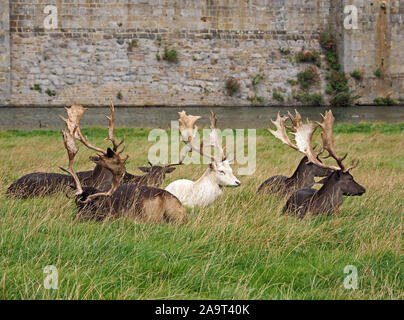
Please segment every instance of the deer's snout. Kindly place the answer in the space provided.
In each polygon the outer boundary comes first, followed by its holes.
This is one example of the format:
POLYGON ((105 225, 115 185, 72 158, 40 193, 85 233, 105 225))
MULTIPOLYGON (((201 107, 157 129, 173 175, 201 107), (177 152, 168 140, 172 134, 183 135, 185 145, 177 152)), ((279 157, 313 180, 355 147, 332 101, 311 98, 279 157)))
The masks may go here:
POLYGON ((365 188, 361 186, 361 187, 359 191, 358 195, 364 195, 362 194, 366 193, 366 189, 365 188))
POLYGON ((241 182, 237 180, 235 182, 235 186, 238 187, 241 185, 241 182))

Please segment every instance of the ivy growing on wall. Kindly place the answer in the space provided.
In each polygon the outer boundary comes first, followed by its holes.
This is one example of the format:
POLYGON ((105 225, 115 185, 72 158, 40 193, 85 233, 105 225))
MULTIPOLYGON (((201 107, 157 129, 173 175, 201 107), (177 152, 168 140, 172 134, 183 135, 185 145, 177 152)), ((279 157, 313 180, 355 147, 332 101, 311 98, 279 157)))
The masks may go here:
POLYGON ((332 106, 350 106, 354 105, 357 100, 361 96, 356 95, 354 91, 349 89, 348 80, 344 71, 340 71, 340 64, 338 63, 337 44, 336 39, 333 33, 329 32, 324 32, 320 34, 319 41, 320 45, 325 52, 326 60, 328 64, 328 70, 330 71, 326 76, 328 83, 326 89, 327 94, 331 95, 330 102, 332 106))

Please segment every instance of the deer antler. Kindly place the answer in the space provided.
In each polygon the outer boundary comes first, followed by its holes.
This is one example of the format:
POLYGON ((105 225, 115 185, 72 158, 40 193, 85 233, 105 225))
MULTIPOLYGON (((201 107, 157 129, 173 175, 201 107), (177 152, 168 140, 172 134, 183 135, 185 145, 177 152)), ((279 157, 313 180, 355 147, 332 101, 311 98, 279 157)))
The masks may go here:
MULTIPOLYGON (((69 164, 68 169, 60 168, 64 171, 72 175, 76 185, 76 189, 75 196, 82 194, 83 190, 79 179, 74 169, 74 159, 78 151, 78 148, 75 143, 75 136, 76 128, 73 120, 72 122, 70 116, 69 119, 62 118, 66 125, 65 130, 62 130, 63 139, 64 141, 64 145, 67 151, 69 160, 69 164)), ((67 109, 65 110, 73 111, 73 109, 67 109)), ((82 114, 86 110, 84 110, 79 117, 80 118, 82 114)))
POLYGON ((285 124, 288 118, 289 117, 281 117, 279 113, 276 121, 272 121, 276 127, 278 131, 269 130, 274 136, 281 140, 284 144, 288 145, 294 149, 306 155, 309 162, 313 163, 320 167, 335 170, 339 170, 339 168, 334 166, 330 166, 325 164, 320 161, 318 157, 322 152, 316 153, 313 147, 312 142, 313 134, 319 126, 315 124, 308 119, 307 119, 306 123, 303 123, 301 116, 299 112, 295 110, 295 116, 288 112, 292 125, 290 129, 292 131, 291 134, 295 136, 296 145, 292 143, 286 131, 286 126, 285 124))
POLYGON ((308 157, 308 161, 316 164, 323 167, 327 166, 321 162, 318 158, 319 153, 316 153, 312 145, 312 139, 314 133, 319 126, 315 124, 308 119, 307 118, 306 123, 303 123, 300 113, 296 109, 294 118, 289 111, 289 116, 292 122, 292 128, 291 126, 292 133, 295 137, 296 145, 299 151, 306 155, 308 157))
POLYGON ((174 167, 174 166, 178 166, 182 165, 184 160, 185 160, 186 154, 188 153, 187 151, 183 157, 182 156, 179 162, 177 163, 172 163, 165 165, 165 168, 174 167))
POLYGON ((69 108, 65 107, 65 111, 66 110, 68 115, 68 119, 63 118, 65 117, 60 116, 61 119, 65 122, 69 132, 73 133, 74 131, 74 138, 80 140, 85 146, 98 152, 100 152, 104 153, 105 151, 90 144, 88 140, 82 135, 80 128, 80 120, 82 116, 88 109, 83 107, 83 106, 75 104, 74 104, 69 108))
POLYGON ((72 104, 71 108, 65 107, 65 109, 68 115, 68 119, 67 119, 60 115, 58 116, 65 122, 66 126, 66 131, 67 129, 69 133, 73 134, 76 139, 78 139, 79 135, 78 134, 78 128, 77 124, 79 124, 82 116, 88 109, 83 107, 83 106, 75 104, 72 104))
POLYGON ((332 130, 334 123, 335 119, 331 110, 325 112, 325 115, 321 114, 323 121, 317 123, 322 129, 321 135, 323 143, 323 150, 327 150, 328 154, 327 158, 331 157, 335 159, 339 167, 337 170, 342 170, 343 172, 347 172, 357 167, 359 163, 359 159, 355 162, 354 160, 350 166, 344 166, 343 161, 347 158, 348 153, 341 157, 337 155, 336 150, 334 144, 334 140, 332 130))
POLYGON ((88 140, 83 137, 80 128, 80 119, 81 117, 87 109, 79 105, 72 105, 70 109, 66 108, 68 119, 61 117, 66 122, 66 130, 62 131, 66 148, 69 156, 69 170, 63 169, 63 170, 71 174, 76 182, 76 189, 77 187, 76 195, 80 195, 83 191, 79 180, 73 168, 73 160, 78 151, 78 149, 75 143, 75 139, 79 140, 88 148, 100 153, 96 156, 89 157, 93 162, 109 170, 113 175, 113 179, 111 187, 107 192, 102 192, 91 195, 84 201, 78 200, 83 203, 87 203, 98 197, 105 196, 109 196, 113 194, 119 186, 121 180, 126 172, 125 167, 125 163, 129 157, 120 158, 120 152, 113 151, 109 148, 105 150, 92 145, 88 140))
POLYGON ((198 128, 195 124, 196 121, 202 117, 198 116, 187 115, 185 111, 183 111, 178 113, 179 115, 179 128, 182 138, 183 142, 187 143, 194 138, 198 130, 198 128))
POLYGON ((298 147, 294 144, 291 141, 286 131, 286 122, 288 119, 288 117, 279 115, 281 114, 280 113, 279 111, 277 117, 276 121, 272 120, 271 121, 275 126, 277 130, 275 131, 268 127, 268 131, 285 144, 293 148, 294 149, 299 151, 298 147))
MULTIPOLYGON (((110 109, 111 115, 110 117, 106 116, 106 117, 108 120, 109 125, 108 126, 108 138, 105 139, 108 140, 112 142, 113 146, 113 151, 117 151, 120 145, 121 146, 122 145, 125 139, 125 136, 118 144, 117 141, 116 142, 114 134, 115 124, 115 111, 113 102, 111 100, 110 105, 110 109)), ((123 150, 122 148, 121 153, 123 150)))
MULTIPOLYGON (((292 123, 292 127, 289 128, 293 131, 291 132, 296 132, 296 127, 303 125, 303 121, 301 116, 299 112, 295 109, 295 116, 293 116, 293 114, 288 111, 288 115, 292 123)), ((308 123, 308 118, 307 121, 308 123)))
POLYGON ((198 128, 195 124, 196 121, 202 117, 198 116, 187 115, 185 111, 181 111, 183 112, 179 112, 179 122, 180 124, 179 129, 181 134, 182 140, 186 145, 187 149, 183 155, 178 165, 182 164, 187 154, 191 151, 195 151, 204 156, 211 159, 212 161, 216 161, 214 157, 203 152, 203 145, 202 141, 200 145, 201 146, 197 147, 193 144, 193 140, 197 133, 198 128))
POLYGON ((211 128, 210 137, 210 144, 216 148, 219 152, 221 157, 222 162, 226 160, 225 150, 223 149, 221 145, 221 141, 219 141, 219 134, 218 132, 219 130, 217 126, 217 119, 216 114, 212 111, 214 110, 210 110, 210 130, 211 128))

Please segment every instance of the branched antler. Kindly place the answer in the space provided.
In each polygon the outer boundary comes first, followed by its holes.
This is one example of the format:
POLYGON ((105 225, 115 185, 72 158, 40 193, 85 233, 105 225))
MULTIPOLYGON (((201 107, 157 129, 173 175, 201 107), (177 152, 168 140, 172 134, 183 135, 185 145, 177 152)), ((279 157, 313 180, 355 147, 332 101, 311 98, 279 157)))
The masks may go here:
POLYGON ((187 115, 185 111, 183 111, 178 113, 179 115, 179 128, 183 142, 186 143, 190 142, 195 136, 198 130, 198 128, 195 124, 196 121, 202 117, 198 116, 187 115))
MULTIPOLYGON (((108 119, 109 126, 108 124, 108 138, 105 139, 108 140, 112 142, 113 146, 113 151, 115 151, 116 152, 120 146, 124 143, 125 137, 118 143, 115 139, 114 133, 115 125, 115 111, 113 102, 111 100, 110 104, 110 108, 111 116, 108 117, 106 114, 106 118, 108 119)), ((122 149, 120 153, 124 150, 122 149)))
POLYGON ((179 112, 179 121, 180 125, 179 128, 182 140, 186 145, 186 152, 182 156, 180 160, 179 164, 182 164, 187 154, 191 151, 197 152, 203 156, 209 158, 213 161, 215 161, 215 158, 209 154, 205 154, 203 151, 203 143, 202 141, 199 147, 198 147, 193 144, 193 140, 197 134, 198 128, 195 124, 196 121, 202 117, 198 116, 187 115, 185 111, 181 111, 183 112, 179 112))
POLYGON ((345 166, 343 163, 349 153, 346 153, 344 157, 339 156, 336 152, 332 130, 334 123, 335 119, 333 115, 331 110, 325 112, 325 115, 321 114, 323 121, 317 123, 322 129, 321 135, 323 143, 323 150, 326 150, 328 153, 327 158, 331 157, 335 159, 339 167, 343 172, 347 172, 357 167, 359 163, 359 159, 355 162, 354 160, 350 166, 345 166))
POLYGON ((291 131, 295 138, 297 149, 299 151, 307 156, 309 162, 311 162, 319 166, 324 168, 329 167, 320 161, 318 157, 321 152, 317 153, 314 150, 312 143, 312 139, 314 133, 319 126, 315 124, 308 119, 307 118, 306 123, 303 122, 301 116, 299 112, 295 110, 296 115, 294 118, 290 112, 288 113, 292 123, 291 131))
POLYGON ((286 122, 289 118, 285 116, 281 116, 279 111, 277 117, 276 121, 272 120, 271 121, 275 126, 277 130, 276 131, 271 129, 272 128, 268 128, 268 131, 285 144, 291 147, 296 150, 299 150, 297 146, 291 142, 291 141, 286 131, 286 122))
POLYGON ((69 159, 69 169, 62 169, 71 174, 75 181, 77 190, 75 196, 79 195, 83 193, 83 190, 81 184, 73 167, 74 158, 78 151, 78 149, 75 143, 75 139, 76 139, 83 143, 88 148, 98 152, 97 156, 89 157, 93 162, 109 170, 113 175, 113 179, 111 187, 107 192, 101 192, 88 196, 85 201, 77 200, 83 203, 87 203, 98 197, 103 197, 112 195, 119 186, 121 180, 126 172, 125 167, 125 163, 129 157, 128 156, 121 158, 119 153, 110 149, 104 150, 93 145, 85 138, 83 136, 80 129, 80 121, 81 117, 87 109, 79 105, 72 105, 71 108, 65 108, 68 115, 68 119, 61 117, 66 124, 66 129, 62 131, 65 147, 68 153, 69 159))
POLYGON ((221 159, 219 160, 222 162, 226 160, 225 150, 226 149, 222 148, 222 144, 219 138, 219 130, 217 126, 217 119, 216 114, 212 111, 214 110, 210 110, 210 130, 211 128, 210 137, 210 144, 218 150, 220 154, 221 159))
POLYGON ((347 167, 342 164, 347 155, 343 157, 339 157, 335 150, 332 129, 335 119, 331 110, 326 112, 325 115, 321 115, 323 119, 323 123, 316 122, 316 124, 307 119, 306 123, 303 122, 300 113, 295 110, 295 116, 288 112, 289 117, 281 117, 279 113, 276 121, 272 121, 276 128, 276 131, 268 129, 273 135, 285 144, 306 155, 308 159, 308 161, 320 167, 335 170, 340 170, 346 172, 354 168, 358 165, 359 161, 347 167), (322 137, 323 147, 321 151, 317 153, 314 149, 312 143, 313 134, 319 126, 323 129, 321 135, 322 137), (338 166, 333 166, 325 164, 318 157, 326 150, 330 154, 325 158, 333 157, 337 162, 338 166), (290 127, 291 133, 295 138, 296 144, 293 144, 288 135, 286 129, 286 122, 289 118, 293 125, 290 127))
POLYGON ((295 116, 288 112, 289 117, 283 116, 282 118, 279 113, 276 121, 272 121, 278 130, 276 131, 269 129, 271 133, 285 144, 302 153, 306 155, 309 161, 321 167, 335 170, 339 169, 336 167, 331 167, 321 162, 318 157, 321 152, 317 153, 315 152, 312 143, 313 134, 319 126, 307 119, 306 123, 303 122, 300 113, 295 109, 295 116), (287 133, 286 128, 286 122, 289 118, 293 124, 289 129, 291 130, 291 134, 294 135, 296 144, 292 143, 287 133))
POLYGON ((59 168, 68 173, 72 176, 74 180, 76 185, 76 189, 75 196, 82 194, 83 190, 79 179, 74 169, 74 159, 78 151, 78 148, 75 143, 75 127, 69 127, 69 120, 65 119, 64 119, 66 126, 65 130, 62 130, 62 133, 65 147, 67 151, 69 160, 69 164, 68 169, 66 169, 61 167, 59 168))

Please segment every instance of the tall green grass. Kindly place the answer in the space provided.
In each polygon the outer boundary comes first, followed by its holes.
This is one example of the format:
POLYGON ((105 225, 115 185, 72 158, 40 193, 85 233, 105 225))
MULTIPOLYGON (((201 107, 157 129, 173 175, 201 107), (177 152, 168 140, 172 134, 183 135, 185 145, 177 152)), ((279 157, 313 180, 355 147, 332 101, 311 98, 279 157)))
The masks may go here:
MULTIPOLYGON (((5 299, 293 299, 404 299, 402 232, 404 198, 404 124, 384 125, 363 124, 359 125, 335 125, 337 151, 348 151, 351 158, 361 158, 360 166, 352 172, 356 180, 367 188, 367 193, 361 197, 346 198, 339 214, 299 220, 280 214, 286 199, 256 195, 256 189, 265 179, 276 174, 290 175, 302 156, 275 139, 262 129, 257 132, 257 171, 253 176, 241 177, 242 187, 235 189, 224 189, 224 194, 209 208, 188 210, 188 222, 183 226, 140 224, 128 219, 100 223, 88 222, 83 223, 73 222, 75 203, 62 194, 41 199, 17 200, 7 199, 4 194, 9 184, 24 174, 37 171, 58 172, 58 166, 66 165, 67 159, 59 131, 7 131, 0 134, 0 298, 5 299), (46 290, 43 285, 44 275, 43 270, 46 265, 56 265, 59 273, 59 290, 46 290), (359 286, 357 290, 344 290, 344 268, 347 264, 358 267, 359 286)), ((152 143, 147 141, 148 129, 116 129, 116 137, 126 136, 126 151, 131 157, 127 167, 129 172, 141 174, 137 166, 147 164, 147 151, 152 143)), ((179 178, 197 179, 207 167, 202 165, 181 166, 166 179, 165 185, 179 178)), ((105 129, 88 129, 83 132, 98 145, 107 146, 105 129)), ((88 158, 90 151, 81 146, 77 161, 77 171, 92 168, 88 158)), ((234 165, 236 176, 238 166, 234 165)))

